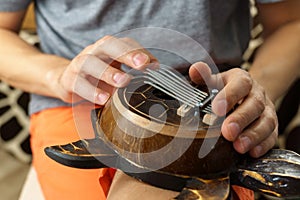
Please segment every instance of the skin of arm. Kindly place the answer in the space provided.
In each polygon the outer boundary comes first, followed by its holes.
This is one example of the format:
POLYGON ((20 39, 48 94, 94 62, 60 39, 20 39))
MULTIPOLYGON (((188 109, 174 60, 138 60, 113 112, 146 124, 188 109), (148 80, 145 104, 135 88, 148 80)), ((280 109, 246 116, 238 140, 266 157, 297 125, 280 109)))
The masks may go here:
MULTIPOLYGON (((277 129, 278 125, 275 109, 273 104, 281 95, 285 93, 291 84, 299 77, 300 55, 300 0, 288 0, 282 2, 267 4, 257 4, 259 11, 261 22, 264 27, 264 34, 265 41, 257 53, 253 64, 249 71, 249 79, 245 78, 240 80, 238 84, 240 89, 233 90, 234 86, 229 89, 228 85, 234 83, 228 76, 232 76, 235 73, 242 73, 232 69, 230 73, 226 72, 222 75, 223 81, 228 82, 224 90, 227 96, 226 99, 227 110, 233 107, 237 102, 242 101, 232 114, 226 117, 222 127, 222 133, 224 137, 233 142, 234 147, 238 152, 243 153, 249 152, 251 156, 258 157, 262 155, 275 145, 278 133, 277 129), (248 94, 242 98, 238 93, 247 89, 250 85, 251 88, 248 94), (241 84, 248 81, 248 84, 241 84)), ((219 107, 217 101, 213 101, 213 108, 219 107)), ((217 100, 222 98, 215 97, 217 100)))
MULTIPOLYGON (((222 126, 222 133, 225 138, 233 142, 234 147, 238 152, 243 153, 249 152, 251 156, 258 157, 262 155, 275 145, 278 134, 278 124, 275 109, 273 104, 280 96, 286 92, 289 87, 299 76, 300 56, 299 57, 300 47, 300 0, 287 0, 281 2, 266 4, 257 4, 259 10, 260 20, 264 28, 263 34, 265 41, 257 53, 253 64, 248 73, 249 77, 240 75, 241 77, 238 83, 234 83, 235 78, 228 78, 234 74, 243 72, 236 70, 230 70, 221 76, 226 85, 223 91, 226 91, 226 100, 224 106, 227 106, 227 111, 235 105, 240 104, 231 115, 227 116, 222 126), (248 88, 251 88, 246 96, 237 95, 248 88), (228 87, 229 84, 237 86, 228 87)), ((224 98, 224 93, 223 97, 219 96, 213 103, 213 109, 220 115, 218 108, 223 106, 218 105, 218 100, 224 98)))
POLYGON ((282 95, 286 92, 291 85, 300 75, 300 0, 289 0, 271 4, 258 4, 257 6, 259 10, 260 21, 264 27, 263 36, 265 41, 256 54, 254 62, 249 71, 251 75, 259 84, 263 86, 270 99, 274 102, 282 95))
MULTIPOLYGON (((35 48, 29 45, 19 38, 18 33, 25 11, 9 13, 0 13, 0 36, 2 44, 0 48, 0 78, 11 85, 22 89, 26 91, 59 98, 67 102, 71 102, 74 93, 80 97, 103 105, 109 97, 109 86, 119 87, 127 83, 127 79, 122 72, 111 66, 103 57, 108 57, 117 61, 138 69, 155 60, 152 55, 144 50, 134 41, 127 38, 121 39, 110 37, 105 37, 87 47, 71 61, 61 57, 53 55, 44 54, 35 48), (90 84, 94 79, 102 81, 100 87, 96 88, 90 84), (126 49, 126 52, 120 52, 119 49, 126 49)), ((213 109, 219 115, 223 115, 237 103, 243 99, 243 103, 231 114, 226 119, 223 124, 222 131, 225 138, 233 142, 237 151, 241 153, 245 153, 249 151, 252 156, 257 157, 263 154, 274 145, 277 135, 274 108, 268 97, 266 97, 263 88, 256 83, 258 82, 265 88, 273 100, 276 95, 270 93, 271 89, 268 89, 266 78, 260 74, 266 74, 267 69, 274 69, 273 65, 282 63, 286 59, 286 55, 281 57, 283 61, 276 59, 277 61, 270 59, 269 51, 276 52, 274 46, 282 45, 276 40, 283 37, 281 35, 287 34, 290 26, 296 24, 296 20, 288 18, 288 23, 273 23, 271 19, 264 17, 264 24, 269 24, 266 33, 270 35, 260 51, 256 59, 250 72, 252 78, 247 74, 241 70, 231 70, 220 75, 226 85, 224 90, 228 96, 225 98, 224 92, 220 92, 213 103, 213 109), (264 70, 260 69, 263 65, 264 70)), ((298 51, 288 52, 296 49, 297 46, 293 46, 286 45, 285 49, 288 55, 294 54, 298 51)), ((273 10, 277 4, 270 4, 268 9, 262 8, 264 15, 268 16, 267 11, 273 10)), ((279 4, 284 4, 287 8, 294 7, 298 7, 289 2, 279 4)), ((295 67, 296 59, 292 59, 289 66, 295 67)), ((278 88, 271 85, 270 88, 278 88)), ((271 80, 276 80, 273 76, 271 80)), ((291 76, 295 74, 290 72, 291 76)), ((283 77, 281 73, 279 77, 283 77)), ((203 73, 209 74, 210 72, 203 73)))
MULTIPOLYGON (((68 93, 76 92, 73 89, 74 84, 63 82, 67 80, 72 80, 72 74, 78 75, 78 71, 74 70, 85 66, 89 60, 95 61, 94 57, 90 55, 91 49, 95 50, 101 41, 97 42, 84 50, 81 54, 75 57, 72 61, 58 56, 44 54, 35 48, 27 44, 19 38, 18 33, 25 11, 11 13, 0 13, 0 38, 1 42, 0 49, 0 79, 14 86, 29 92, 55 97, 66 101, 70 100, 68 93)), ((234 142, 236 148, 241 154, 251 150, 251 156, 257 157, 263 154, 275 144, 275 139, 277 136, 276 130, 275 113, 270 100, 267 100, 262 89, 246 72, 237 69, 220 74, 220 77, 224 80, 226 85, 225 90, 233 92, 227 92, 229 98, 224 100, 222 96, 214 100, 221 100, 219 104, 215 101, 213 107, 215 111, 220 107, 224 107, 228 110, 243 98, 247 97, 247 101, 244 100, 240 110, 233 115, 228 116, 224 123, 224 127, 228 127, 231 122, 238 122, 241 126, 242 130, 236 131, 235 137, 231 135, 230 130, 223 128, 222 131, 229 140, 234 142), (239 137, 245 135, 255 135, 250 139, 251 144, 244 148, 240 148, 242 141, 241 137, 239 137), (272 123, 270 130, 265 130, 263 126, 258 132, 253 134, 261 124, 269 124, 272 123), (268 119, 274 119, 269 123, 257 119, 266 114, 268 119), (237 121, 241 115, 247 115, 247 113, 252 113, 244 118, 246 122, 237 121), (254 120, 258 120, 250 129, 245 130, 242 129, 249 126, 254 120), (258 151, 254 148, 260 145, 264 146, 258 151), (257 110, 252 108, 259 104, 257 110), (240 93, 240 97, 235 95, 240 93)), ((263 82, 265 78, 261 74, 261 66, 272 68, 273 64, 267 65, 270 59, 264 61, 263 57, 270 58, 275 58, 268 55, 268 47, 265 42, 265 50, 262 49, 259 53, 253 66, 250 72, 252 77, 265 87, 270 96, 273 96, 267 86, 263 82)), ((206 67, 202 64, 197 63, 191 67, 191 75, 193 79, 197 79, 198 73, 209 78, 207 79, 214 79, 206 67)), ((138 58, 140 65, 136 66, 131 63, 134 55, 129 53, 118 61, 128 63, 132 66, 137 68, 153 59, 150 54, 146 59, 138 58)), ((145 188, 132 190, 132 187, 121 187, 126 190, 125 194, 137 196, 139 190, 144 196, 145 188)), ((107 74, 102 78, 108 82, 113 82, 114 73, 107 74)), ((273 41, 268 39, 269 47, 272 48, 273 41)), ((217 111, 221 116, 223 111, 217 111)), ((103 104, 105 100, 97 102, 103 104)), ((280 35, 279 28, 276 32, 280 35)), ((77 94, 84 96, 79 91, 77 94)), ((135 185, 141 185, 141 183, 135 183, 135 185)), ((276 64, 276 60, 271 62, 276 64)), ((86 76, 81 74, 82 78, 86 76)), ((275 37, 277 33, 271 37, 275 37)))
POLYGON ((244 153, 249 152, 251 156, 258 157, 262 155, 275 145, 278 133, 277 128, 278 124, 275 109, 273 104, 289 87, 299 76, 300 56, 300 0, 288 0, 282 2, 266 4, 257 4, 259 11, 261 22, 264 27, 264 35, 265 41, 258 51, 253 64, 248 73, 235 69, 222 73, 218 76, 213 75, 203 63, 197 63, 192 66, 190 70, 191 77, 196 83, 200 76, 207 82, 215 82, 218 78, 225 83, 225 86, 216 97, 211 105, 216 114, 222 116, 236 105, 240 105, 231 114, 227 116, 222 125, 222 133, 225 138, 232 142, 236 150, 240 153, 244 153))
POLYGON ((0 49, 0 79, 13 86, 28 92, 58 98, 66 102, 78 101, 83 98, 101 105, 105 104, 109 97, 113 87, 120 87, 125 85, 130 79, 125 73, 112 66, 112 64, 116 65, 124 63, 138 70, 151 62, 155 62, 156 59, 136 42, 128 38, 115 38, 111 36, 104 37, 87 47, 80 53, 71 60, 66 59, 55 55, 45 54, 23 41, 18 35, 25 14, 25 10, 16 12, 0 12, 0 40, 1 44, 0 49), (117 61, 112 63, 112 60, 117 61))
POLYGON ((42 54, 39 50, 23 41, 18 35, 26 11, 20 11, 18 12, 6 12, 0 13, 0 36, 1 40, 0 53, 0 79, 15 87, 19 88, 25 91, 49 96, 56 97, 57 95, 53 92, 51 87, 47 78, 47 73, 54 67, 59 68, 66 65, 71 61, 57 56, 42 54))
MULTIPOLYGON (((54 55, 44 54, 35 48, 29 45, 19 38, 18 33, 25 11, 10 13, 0 13, 0 36, 2 44, 0 48, 0 78, 6 82, 25 91, 44 95, 59 98, 67 102, 72 102, 75 97, 83 98, 102 105, 108 100, 111 87, 119 87, 125 85, 128 79, 123 72, 111 66, 109 60, 115 60, 137 69, 143 68, 145 65, 156 60, 150 53, 146 51, 136 42, 127 38, 120 39, 109 36, 99 40, 84 49, 81 53, 70 60, 54 55), (90 83, 99 82, 98 87, 90 83)), ((270 107, 269 103, 266 103, 264 93, 250 77, 241 70, 231 70, 220 75, 224 81, 226 85, 224 90, 220 92, 213 104, 214 111, 219 115, 223 115, 233 107, 238 102, 247 96, 246 100, 233 114, 229 115, 223 124, 222 132, 225 138, 234 142, 235 149, 240 153, 244 153, 250 150, 255 158, 263 154, 275 144, 276 133, 272 133, 276 124, 274 121, 274 109, 270 107), (246 131, 244 129, 264 112, 268 115, 246 131), (268 126, 268 130, 261 124, 273 124, 273 126, 268 126), (227 95, 224 101, 224 96, 225 90, 227 95), (253 129, 257 129, 255 134, 253 134, 253 129), (259 144, 260 150, 255 150, 259 144), (272 112, 266 112, 269 108, 272 112)))

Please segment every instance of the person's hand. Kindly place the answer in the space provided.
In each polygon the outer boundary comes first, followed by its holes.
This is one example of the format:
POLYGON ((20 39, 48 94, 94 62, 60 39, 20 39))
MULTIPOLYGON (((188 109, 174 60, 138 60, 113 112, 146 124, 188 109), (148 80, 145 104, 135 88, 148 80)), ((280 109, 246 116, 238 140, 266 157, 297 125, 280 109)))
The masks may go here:
POLYGON ((210 68, 205 63, 199 62, 192 65, 189 72, 192 80, 197 83, 205 82, 209 86, 213 85, 218 87, 223 86, 215 98, 212 103, 212 109, 215 114, 219 116, 225 116, 229 111, 234 110, 225 119, 221 127, 222 135, 228 140, 233 142, 233 145, 236 151, 242 154, 248 152, 253 157, 258 157, 264 154, 275 145, 277 139, 278 133, 277 129, 278 125, 277 118, 274 106, 270 99, 266 95, 263 88, 245 71, 241 69, 232 69, 228 71, 214 75, 212 75, 210 68))
POLYGON ((53 70, 49 75, 53 86, 53 90, 59 98, 66 102, 76 102, 80 100, 85 99, 100 105, 104 105, 110 96, 115 87, 124 87, 130 80, 130 76, 119 69, 122 63, 135 69, 141 69, 151 62, 155 62, 156 60, 153 56, 134 40, 127 38, 116 38, 111 36, 107 36, 87 47, 72 60, 67 66, 53 70))

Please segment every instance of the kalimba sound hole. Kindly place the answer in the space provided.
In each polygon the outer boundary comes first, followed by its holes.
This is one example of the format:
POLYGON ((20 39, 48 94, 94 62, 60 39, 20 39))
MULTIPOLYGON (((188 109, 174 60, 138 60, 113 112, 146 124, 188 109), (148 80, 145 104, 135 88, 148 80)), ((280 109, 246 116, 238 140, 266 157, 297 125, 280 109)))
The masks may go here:
POLYGON ((160 99, 169 100, 174 100, 174 98, 168 95, 157 89, 154 89, 153 91, 153 95, 158 98, 160 99))

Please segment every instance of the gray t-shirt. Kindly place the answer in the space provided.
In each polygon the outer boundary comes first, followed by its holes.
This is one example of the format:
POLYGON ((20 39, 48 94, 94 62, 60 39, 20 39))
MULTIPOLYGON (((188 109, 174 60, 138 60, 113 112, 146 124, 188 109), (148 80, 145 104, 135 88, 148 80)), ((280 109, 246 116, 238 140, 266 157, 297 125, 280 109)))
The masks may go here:
MULTIPOLYGON (((154 0, 142 1, 124 0, 120 1, 112 0, 96 0, 92 1, 84 0, 35 0, 35 4, 37 27, 40 43, 41 50, 46 53, 59 55, 71 59, 75 56, 85 47, 106 35, 112 35, 124 31, 136 28, 145 27, 161 27, 177 31, 181 33, 185 34, 200 43, 211 56, 217 64, 226 64, 234 66, 238 66, 242 61, 242 54, 247 47, 250 36, 250 31, 251 23, 249 11, 249 2, 246 0, 216 0, 212 1, 208 0, 170 0, 162 1, 154 0)), ((47 108, 70 105, 57 99, 36 95, 32 95, 30 106, 30 113, 34 113, 47 108)), ((0 11, 14 11, 26 9, 31 0, 1 0, 0 7, 0 11)), ((264 3, 273 2, 275 0, 259 0, 264 3)), ((164 55, 159 53, 154 52, 155 56, 164 55)))

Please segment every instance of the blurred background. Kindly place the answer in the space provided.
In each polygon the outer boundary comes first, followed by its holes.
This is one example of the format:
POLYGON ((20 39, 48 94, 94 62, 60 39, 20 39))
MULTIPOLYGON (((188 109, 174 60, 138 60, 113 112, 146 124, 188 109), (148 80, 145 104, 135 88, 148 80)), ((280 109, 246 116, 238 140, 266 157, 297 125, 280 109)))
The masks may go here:
MULTIPOLYGON (((29 119, 27 111, 29 95, 17 89, 11 87, 0 81, 0 190, 0 200, 17 200, 19 196, 30 166, 31 158, 31 154, 29 142, 29 119)), ((20 34, 27 42, 33 45, 39 44, 35 31, 35 27, 33 11, 33 7, 31 6, 23 25, 20 34)))
MULTIPOLYGON (((29 142, 29 119, 27 109, 29 99, 29 95, 17 89, 11 87, 0 81, 0 188, 1 200, 16 200, 18 199, 29 169, 31 161, 31 154, 29 142)), ((277 106, 280 126, 279 127, 280 137, 278 147, 291 149, 300 153, 300 111, 299 107, 300 97, 300 81, 298 80, 291 88, 282 99, 277 102, 277 106)), ((253 39, 249 44, 249 48, 245 53, 244 57, 245 61, 242 67, 246 69, 251 66, 251 62, 255 55, 255 51, 263 41, 260 35, 263 28, 257 21, 257 10, 253 6, 251 12, 254 18, 254 27, 251 34, 253 39)), ((33 6, 31 6, 25 19, 20 35, 23 39, 32 45, 38 46, 38 38, 36 35, 33 11, 33 6)), ((264 197, 258 195, 257 199, 264 199, 264 197)))

